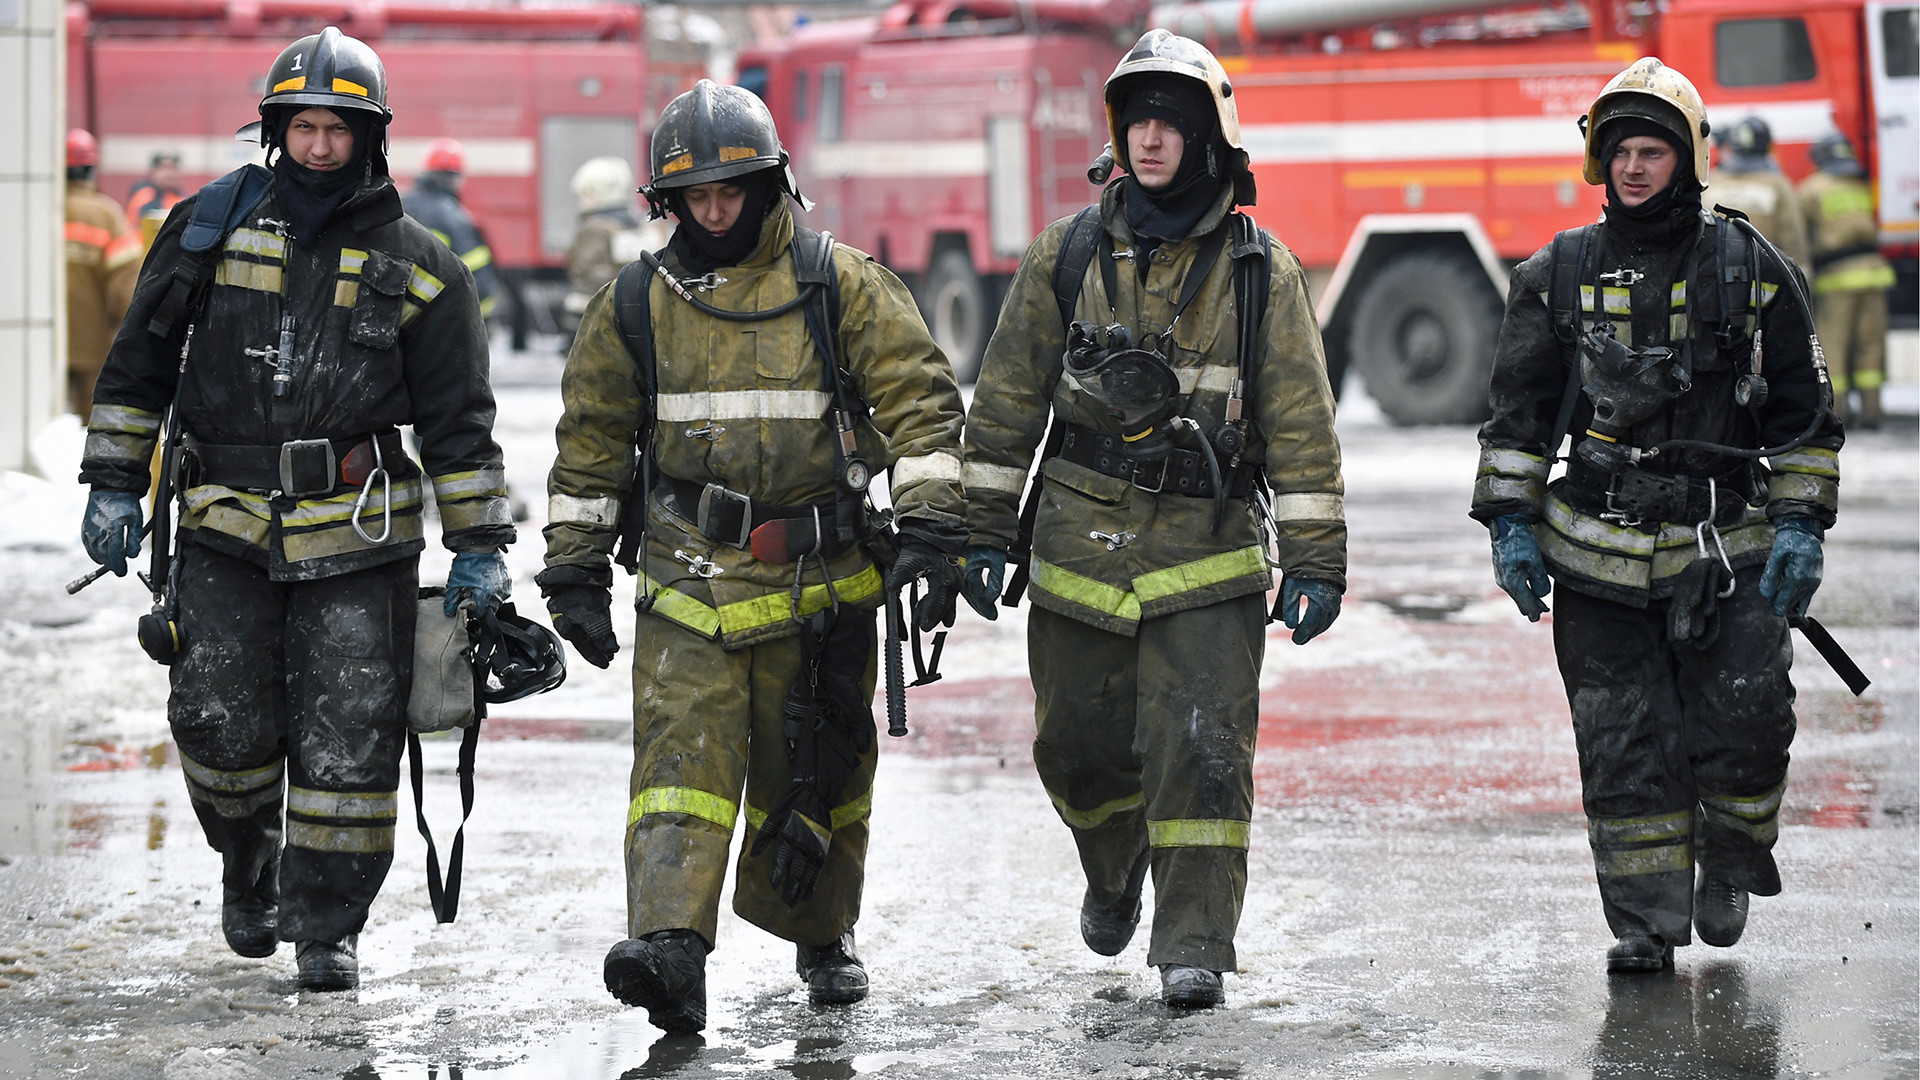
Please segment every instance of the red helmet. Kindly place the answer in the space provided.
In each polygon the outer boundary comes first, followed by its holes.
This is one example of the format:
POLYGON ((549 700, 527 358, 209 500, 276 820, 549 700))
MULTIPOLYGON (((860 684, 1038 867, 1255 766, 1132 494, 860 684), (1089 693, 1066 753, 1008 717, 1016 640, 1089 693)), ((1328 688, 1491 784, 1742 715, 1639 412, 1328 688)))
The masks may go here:
POLYGON ((452 138, 440 137, 429 142, 425 148, 424 169, 428 171, 440 171, 456 173, 464 173, 464 150, 460 142, 452 138))
POLYGON ((68 131, 66 138, 66 166, 70 168, 86 166, 98 166, 100 158, 97 140, 91 133, 83 129, 73 128, 68 131))

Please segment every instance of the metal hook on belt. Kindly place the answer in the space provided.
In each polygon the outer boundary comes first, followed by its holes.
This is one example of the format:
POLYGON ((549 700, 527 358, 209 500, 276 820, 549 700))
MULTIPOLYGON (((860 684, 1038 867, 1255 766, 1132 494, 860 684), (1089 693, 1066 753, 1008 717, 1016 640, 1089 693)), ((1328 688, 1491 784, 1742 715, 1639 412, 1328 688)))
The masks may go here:
POLYGON ((1108 551, 1116 551, 1131 543, 1137 537, 1130 532, 1108 533, 1094 529, 1089 534, 1090 539, 1104 542, 1108 551))
POLYGON ((711 560, 701 556, 688 554, 685 550, 675 549, 674 557, 688 566, 690 573, 700 578, 709 580, 718 575, 725 572, 723 568, 711 560))
POLYGON ((353 529, 362 540, 371 545, 378 545, 385 542, 392 534, 391 478, 384 466, 383 452, 378 434, 370 438, 376 466, 368 475, 356 499, 350 520, 353 529), (383 530, 378 537, 370 536, 360 524, 361 515, 367 504, 374 481, 377 476, 381 480, 383 491, 383 530))
POLYGON ((1710 510, 1707 518, 1695 525, 1696 539, 1700 558, 1711 558, 1705 538, 1711 534, 1719 560, 1729 575, 1725 588, 1716 593, 1717 598, 1724 599, 1734 594, 1737 583, 1719 531, 1713 523, 1714 510, 1717 510, 1717 486, 1710 476, 1709 481, 1710 504, 1715 508, 1710 510))

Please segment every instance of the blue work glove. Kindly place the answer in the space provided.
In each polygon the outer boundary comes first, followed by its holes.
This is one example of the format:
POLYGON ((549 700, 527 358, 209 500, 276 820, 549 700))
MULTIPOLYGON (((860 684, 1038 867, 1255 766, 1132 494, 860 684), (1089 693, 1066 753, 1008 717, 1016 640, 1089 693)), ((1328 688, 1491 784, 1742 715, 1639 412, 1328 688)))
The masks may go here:
POLYGON ((1300 578, 1289 575, 1284 579, 1282 590, 1282 622, 1293 631, 1292 640, 1295 644, 1305 644, 1330 627, 1339 615, 1341 606, 1341 590, 1332 583, 1321 580, 1300 578), (1306 604, 1304 614, 1301 609, 1303 598, 1306 604))
POLYGON ((476 616, 494 610, 511 595, 511 580, 502 553, 460 552, 455 554, 446 584, 446 593, 443 611, 450 617, 456 614, 463 600, 470 599, 476 616))
POLYGON ((990 621, 997 620, 997 604, 1003 589, 1007 555, 1004 550, 986 545, 969 545, 964 552, 965 563, 961 589, 963 597, 978 614, 990 621))
POLYGON ((90 494, 82 528, 83 547, 96 564, 108 567, 117 577, 127 574, 127 560, 140 554, 143 521, 140 496, 133 492, 94 488, 90 494))
POLYGON ((1514 601, 1519 611, 1532 622, 1550 609, 1542 600, 1551 590, 1551 579, 1529 521, 1522 515, 1514 514, 1497 518, 1493 526, 1492 555, 1496 582, 1514 601))
POLYGON ((1823 541, 1819 527, 1811 518, 1795 515, 1781 518, 1775 524, 1775 539, 1758 587, 1761 596, 1771 601, 1773 613, 1780 616, 1804 616, 1823 575, 1823 541))

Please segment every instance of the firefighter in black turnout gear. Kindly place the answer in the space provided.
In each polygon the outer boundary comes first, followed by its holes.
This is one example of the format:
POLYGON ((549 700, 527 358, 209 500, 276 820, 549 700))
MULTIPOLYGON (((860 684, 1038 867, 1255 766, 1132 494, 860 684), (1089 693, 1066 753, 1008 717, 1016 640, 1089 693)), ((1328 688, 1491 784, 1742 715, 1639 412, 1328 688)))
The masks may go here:
POLYGON ((1782 886, 1772 853, 1795 725, 1788 617, 1803 615, 1822 575, 1821 539, 1836 517, 1840 431, 1798 270, 1736 218, 1701 208, 1709 127, 1699 95, 1681 74, 1649 57, 1635 62, 1600 93, 1584 122, 1587 180, 1608 190, 1602 221, 1561 235, 1515 270, 1496 356, 1471 514, 1491 528, 1496 579, 1527 617, 1537 620, 1554 583, 1554 642, 1571 709, 1603 912, 1617 940, 1607 954, 1611 972, 1659 971, 1696 930, 1706 944, 1731 947, 1745 929, 1749 895, 1775 896, 1782 886), (1565 474, 1549 483, 1549 471, 1565 435, 1572 435, 1565 474))
POLYGON ((878 743, 871 706, 878 667, 874 612, 885 596, 924 575, 933 587, 919 611, 922 629, 953 618, 963 543, 959 390, 902 283, 868 256, 796 225, 788 203, 799 196, 769 110, 750 91, 704 80, 666 106, 652 140, 650 203, 678 223, 666 248, 629 265, 588 303, 567 361, 548 516, 546 566, 538 578, 556 627, 589 662, 607 668, 620 648, 613 626, 611 555, 637 575, 634 647, 634 754, 626 837, 628 934, 609 951, 602 969, 608 991, 671 1033, 697 1032, 706 1024, 705 959, 715 944, 731 839, 742 817, 750 834, 739 850, 732 907, 745 920, 796 945, 796 967, 814 1005, 845 1005, 867 997, 870 981, 855 950, 878 743), (888 467, 899 556, 874 541, 867 468, 888 467))
POLYGON ((196 814, 224 860, 222 929, 235 952, 261 958, 294 941, 301 987, 340 990, 358 984, 357 936, 391 863, 414 636, 423 500, 430 487, 453 558, 447 604, 494 608, 510 590, 501 548, 512 540, 478 299, 468 269, 403 210, 385 167, 386 73, 367 45, 330 28, 291 44, 272 64, 258 112, 271 170, 249 165, 180 204, 158 236, 97 386, 80 479, 93 487, 82 536, 90 555, 119 574, 139 549, 150 459, 165 422, 181 520, 162 605, 171 633, 169 719, 196 814), (405 454, 398 427, 414 426, 426 473, 405 454))

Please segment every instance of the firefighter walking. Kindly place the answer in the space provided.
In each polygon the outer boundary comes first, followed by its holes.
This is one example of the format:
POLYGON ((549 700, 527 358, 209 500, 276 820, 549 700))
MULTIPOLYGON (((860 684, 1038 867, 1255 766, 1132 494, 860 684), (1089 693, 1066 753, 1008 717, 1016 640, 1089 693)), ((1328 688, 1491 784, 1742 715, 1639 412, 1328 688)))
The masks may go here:
POLYGON ((1816 142, 1810 151, 1817 170, 1800 184, 1799 197, 1812 243, 1812 276, 1817 328, 1831 365, 1834 393, 1847 411, 1849 422, 1870 430, 1881 426, 1888 315, 1887 290, 1895 284, 1895 274, 1881 252, 1872 192, 1864 178, 1864 171, 1845 135, 1833 131, 1816 142))
POLYGON ((870 982, 855 949, 877 748, 871 709, 877 658, 874 610, 883 600, 883 576, 868 551, 872 516, 863 492, 870 472, 889 465, 899 547, 885 589, 925 575, 935 584, 921 621, 951 620, 964 535, 959 456, 960 400, 951 372, 899 280, 864 254, 796 226, 788 200, 800 198, 768 109, 749 91, 704 80, 667 106, 653 135, 649 203, 678 222, 666 249, 628 268, 588 303, 565 370, 541 586, 558 629, 588 661, 605 668, 619 650, 612 624, 610 559, 618 536, 645 532, 632 555, 638 590, 634 654, 634 761, 626 820, 627 934, 604 961, 606 988, 669 1032, 697 1032, 706 1024, 705 958, 714 947, 731 835, 742 817, 751 833, 737 860, 734 910, 747 921, 796 944, 796 966, 815 1004, 840 1005, 864 999, 870 982), (634 468, 636 432, 646 469, 634 468))
POLYGON ((1471 515, 1490 527, 1496 581, 1536 621, 1552 586, 1554 647, 1569 700, 1602 910, 1616 940, 1606 955, 1610 972, 1659 971, 1697 934, 1707 944, 1728 948, 1742 937, 1751 895, 1777 895, 1782 883, 1772 854, 1795 724, 1788 617, 1803 614, 1821 580, 1823 533, 1835 521, 1842 428, 1830 408, 1797 270, 1731 219, 1701 209, 1708 125, 1700 97, 1686 77, 1652 58, 1638 60, 1608 84, 1586 115, 1585 180, 1607 188, 1603 221, 1558 236, 1515 270, 1497 348, 1471 515), (1548 482, 1560 444, 1572 436, 1565 475, 1548 482))
POLYGON ((453 560, 445 603, 491 608, 509 593, 501 547, 511 541, 482 324, 469 272, 441 243, 403 214, 385 162, 387 76, 372 49, 332 27, 287 46, 266 75, 259 136, 272 170, 248 165, 180 204, 158 236, 96 391, 81 479, 93 486, 82 535, 90 556, 120 575, 140 547, 148 464, 169 409, 178 421, 185 457, 178 473, 183 509, 165 616, 172 625, 149 650, 171 665, 168 716, 195 812, 223 861, 222 927, 229 945, 242 956, 271 956, 279 940, 295 942, 300 986, 333 991, 358 984, 357 934, 392 862, 398 779, 413 650, 423 503, 430 489, 453 560), (410 423, 418 434, 426 475, 405 454, 397 428, 410 423))
POLYGON ((606 156, 588 160, 579 167, 570 181, 581 213, 567 256, 568 293, 563 301, 564 331, 573 335, 591 298, 646 249, 646 232, 635 210, 633 172, 624 159, 606 156))
POLYGON ((1196 42, 1154 29, 1126 54, 1104 86, 1113 155, 1125 176, 1105 188, 1096 207, 1049 226, 1027 250, 987 350, 967 429, 968 552, 965 596, 981 615, 994 619, 1010 551, 1030 557, 1029 663, 1036 694, 1035 760, 1044 786, 1076 842, 1087 881, 1079 922, 1086 945, 1104 956, 1122 952, 1141 918, 1143 881, 1150 871, 1156 894, 1147 964, 1161 968, 1164 1002, 1206 1008, 1225 1000, 1221 974, 1237 967, 1234 940, 1246 884, 1259 687, 1273 566, 1286 571, 1278 611, 1303 644, 1333 623, 1345 585, 1343 490, 1323 351, 1298 260, 1233 209, 1254 203, 1253 182, 1227 77, 1216 59, 1196 42), (1024 521, 1020 495, 1051 415, 1051 427, 1024 521))
POLYGON ((480 227, 460 197, 467 162, 464 147, 457 140, 441 137, 430 141, 425 149, 424 167, 404 201, 404 210, 453 251, 473 276, 483 319, 493 316, 499 287, 492 252, 480 227))
POLYGON ((1742 119, 1722 138, 1718 130, 1714 134, 1721 155, 1709 178, 1713 204, 1742 212, 1767 239, 1804 272, 1812 264, 1806 223, 1792 182, 1785 177, 1773 156, 1771 131, 1765 120, 1755 115, 1742 119))
POLYGON ((127 224, 117 203, 97 189, 94 177, 99 161, 98 142, 89 131, 71 128, 66 137, 65 248, 67 271, 67 379, 69 408, 85 423, 90 415, 95 384, 116 331, 128 307, 139 272, 143 248, 139 234, 127 224))

